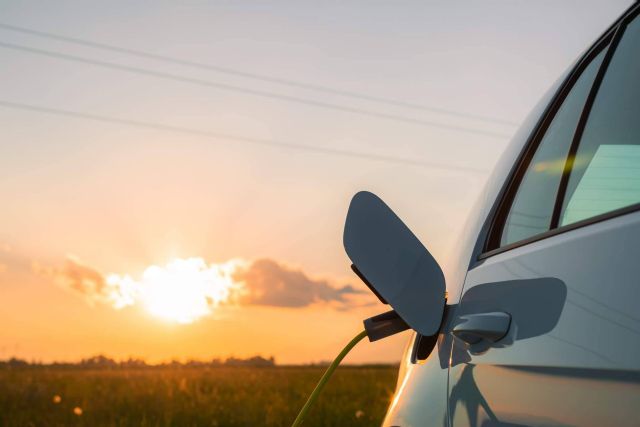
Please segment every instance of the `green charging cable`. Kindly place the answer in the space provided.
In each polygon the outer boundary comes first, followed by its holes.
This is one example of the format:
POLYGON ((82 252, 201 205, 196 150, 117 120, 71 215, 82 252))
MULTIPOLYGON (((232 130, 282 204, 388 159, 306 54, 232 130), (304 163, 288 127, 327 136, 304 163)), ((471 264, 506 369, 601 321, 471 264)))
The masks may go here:
POLYGON ((301 425, 310 408, 315 402, 326 384, 340 363, 344 358, 357 343, 367 336, 367 331, 363 330, 350 341, 337 356, 328 368, 318 383, 299 413, 292 425, 292 427, 297 427, 301 425))

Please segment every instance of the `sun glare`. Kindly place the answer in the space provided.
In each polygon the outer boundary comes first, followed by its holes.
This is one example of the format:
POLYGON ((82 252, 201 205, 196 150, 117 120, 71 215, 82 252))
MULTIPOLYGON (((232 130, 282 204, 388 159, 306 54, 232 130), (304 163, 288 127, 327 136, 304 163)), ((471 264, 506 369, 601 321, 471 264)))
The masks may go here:
POLYGON ((201 258, 191 258, 187 259, 176 259, 163 266, 152 265, 145 270, 140 281, 135 281, 129 276, 111 275, 107 277, 107 286, 113 288, 111 300, 114 307, 119 308, 132 304, 139 300, 149 313, 161 318, 183 324, 187 324, 212 313, 220 304, 228 301, 233 291, 238 291, 241 285, 233 281, 233 273, 243 263, 239 261, 231 261, 220 264, 208 264, 201 258))

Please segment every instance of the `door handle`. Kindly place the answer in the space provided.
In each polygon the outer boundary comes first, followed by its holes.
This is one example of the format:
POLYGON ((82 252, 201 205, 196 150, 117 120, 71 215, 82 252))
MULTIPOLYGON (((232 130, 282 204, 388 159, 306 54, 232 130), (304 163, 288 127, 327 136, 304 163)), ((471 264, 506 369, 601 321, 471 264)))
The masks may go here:
POLYGON ((466 343, 471 345, 479 343, 484 340, 490 343, 495 343, 504 337, 508 333, 511 322, 511 317, 508 313, 502 312, 489 312, 487 313, 472 314, 460 316, 452 331, 453 335, 466 343))

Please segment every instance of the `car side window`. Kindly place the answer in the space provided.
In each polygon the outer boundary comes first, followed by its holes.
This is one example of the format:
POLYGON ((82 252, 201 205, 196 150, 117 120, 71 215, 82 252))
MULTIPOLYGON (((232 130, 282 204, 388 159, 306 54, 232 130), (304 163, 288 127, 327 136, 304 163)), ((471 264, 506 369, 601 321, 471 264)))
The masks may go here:
POLYGON ((640 19, 637 18, 627 26, 612 58, 595 98, 573 161, 559 221, 560 227, 632 205, 640 203, 640 19))
POLYGON ((521 180, 503 226, 500 238, 500 247, 520 241, 549 230, 559 187, 574 134, 586 100, 605 54, 605 50, 601 50, 588 64, 576 81, 552 120, 538 146, 521 180))

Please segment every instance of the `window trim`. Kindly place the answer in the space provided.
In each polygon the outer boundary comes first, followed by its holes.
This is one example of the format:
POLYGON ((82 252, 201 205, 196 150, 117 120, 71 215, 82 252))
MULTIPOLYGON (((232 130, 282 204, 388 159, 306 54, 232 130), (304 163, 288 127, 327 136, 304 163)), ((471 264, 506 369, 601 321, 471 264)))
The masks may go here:
POLYGON ((478 260, 482 260, 504 252, 542 240, 580 228, 638 211, 640 211, 640 203, 636 203, 628 206, 611 211, 598 215, 573 223, 560 227, 555 228, 523 240, 506 245, 502 247, 484 252, 478 256, 478 260))
POLYGON ((637 2, 629 8, 592 46, 575 65, 549 104, 518 157, 499 195, 492 211, 488 231, 484 237, 481 253, 476 258, 480 260, 559 234, 621 215, 640 210, 640 203, 618 209, 563 226, 558 226, 561 211, 570 174, 566 166, 560 181, 549 230, 500 247, 500 242, 509 211, 525 173, 547 130, 566 98, 585 69, 596 56, 606 49, 605 56, 595 77, 579 118, 566 161, 568 164, 570 156, 575 154, 599 88, 606 73, 608 66, 627 25, 640 13, 640 6, 637 2))
POLYGON ((570 177, 572 172, 573 160, 577 154, 584 131, 596 98, 607 71, 612 58, 625 31, 629 21, 627 19, 616 28, 601 64, 598 72, 595 77, 586 100, 573 137, 565 163, 556 196, 556 200, 551 219, 550 229, 555 229, 559 228, 561 214, 570 177))

